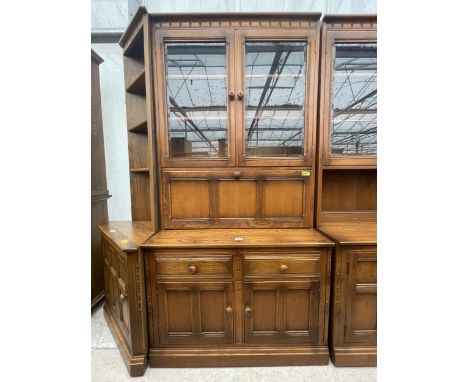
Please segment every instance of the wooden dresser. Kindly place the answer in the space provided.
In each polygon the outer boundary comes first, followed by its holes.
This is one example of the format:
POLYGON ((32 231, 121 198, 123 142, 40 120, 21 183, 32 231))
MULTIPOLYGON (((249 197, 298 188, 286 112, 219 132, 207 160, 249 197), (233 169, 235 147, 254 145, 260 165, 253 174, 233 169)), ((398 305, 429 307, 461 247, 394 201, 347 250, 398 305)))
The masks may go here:
POLYGON ((113 249, 127 266, 109 271, 116 290, 108 292, 105 311, 131 375, 142 375, 147 361, 151 367, 295 365, 326 365, 329 360, 328 339, 333 240, 313 228, 317 197, 325 197, 327 190, 316 196, 318 144, 318 103, 321 22, 319 13, 254 14, 150 14, 140 7, 120 41, 124 53, 132 214, 133 222, 101 226, 106 246, 113 249))
POLYGON ((322 30, 321 84, 320 120, 317 170, 315 223, 318 230, 336 243, 333 253, 332 299, 330 317, 330 346, 331 358, 336 366, 375 366, 377 361, 377 149, 377 21, 375 16, 330 16, 324 16, 322 30))

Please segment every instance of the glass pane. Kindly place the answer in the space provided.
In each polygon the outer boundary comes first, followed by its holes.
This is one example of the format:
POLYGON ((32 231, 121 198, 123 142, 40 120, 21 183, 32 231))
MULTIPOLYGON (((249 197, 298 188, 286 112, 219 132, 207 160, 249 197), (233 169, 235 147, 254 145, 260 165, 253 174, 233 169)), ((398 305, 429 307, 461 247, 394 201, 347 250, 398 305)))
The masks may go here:
POLYGON ((335 44, 335 52, 333 82, 333 106, 331 144, 331 153, 332 157, 343 156, 368 156, 377 154, 377 44, 373 43, 357 44, 335 44))
POLYGON ((228 126, 227 113, 227 86, 226 63, 226 50, 225 43, 165 43, 165 52, 168 113, 169 146, 171 157, 226 157, 228 152, 227 131, 228 126))
POLYGON ((304 122, 306 42, 273 42, 246 42, 245 75, 245 136, 246 156, 265 157, 298 157, 303 156, 304 122))

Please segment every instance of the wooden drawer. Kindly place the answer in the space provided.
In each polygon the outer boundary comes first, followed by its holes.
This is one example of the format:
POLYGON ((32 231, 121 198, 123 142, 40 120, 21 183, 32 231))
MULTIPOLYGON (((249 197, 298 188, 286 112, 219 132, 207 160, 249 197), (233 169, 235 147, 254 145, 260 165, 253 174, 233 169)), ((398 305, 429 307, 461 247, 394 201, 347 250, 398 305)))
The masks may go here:
POLYGON ((220 277, 224 278, 228 277, 232 277, 232 256, 228 255, 224 256, 196 256, 184 257, 157 255, 156 258, 156 274, 158 278, 173 277, 208 277, 213 278, 220 277))
POLYGON ((289 276, 308 277, 320 275, 320 252, 315 253, 317 254, 299 255, 292 256, 286 255, 245 255, 244 270, 245 277, 268 277, 289 276))

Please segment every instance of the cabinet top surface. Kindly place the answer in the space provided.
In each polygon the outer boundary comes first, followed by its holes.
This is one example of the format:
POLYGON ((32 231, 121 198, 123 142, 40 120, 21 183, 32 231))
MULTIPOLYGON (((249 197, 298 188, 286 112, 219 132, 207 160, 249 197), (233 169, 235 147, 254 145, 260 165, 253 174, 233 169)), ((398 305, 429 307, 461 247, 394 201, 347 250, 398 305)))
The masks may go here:
POLYGON ((141 247, 148 248, 181 248, 179 247, 194 248, 200 247, 209 248, 229 248, 252 247, 323 247, 334 246, 333 242, 315 230, 305 229, 203 229, 195 230, 165 230, 158 233, 153 236, 144 243, 141 247))
POLYGON ((318 230, 331 238, 339 244, 377 244, 377 221, 360 221, 352 222, 346 221, 348 222, 341 222, 325 223, 318 227, 318 230))
POLYGON ((147 221, 115 221, 102 224, 97 226, 103 234, 110 240, 116 244, 123 252, 130 252, 137 251, 140 245, 153 234, 151 227, 151 222, 147 221))

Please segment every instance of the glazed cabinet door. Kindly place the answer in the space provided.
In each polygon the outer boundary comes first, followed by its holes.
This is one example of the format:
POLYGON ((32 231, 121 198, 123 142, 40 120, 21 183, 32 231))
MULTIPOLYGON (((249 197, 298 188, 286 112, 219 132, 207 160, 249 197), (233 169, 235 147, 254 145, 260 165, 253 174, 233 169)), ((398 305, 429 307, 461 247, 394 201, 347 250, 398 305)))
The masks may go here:
POLYGON ((194 29, 168 30, 155 30, 155 60, 157 69, 156 80, 158 107, 157 119, 160 157, 162 167, 221 167, 235 165, 235 134, 233 106, 234 56, 233 30, 220 28, 210 30, 201 28, 194 33, 194 29))
POLYGON ((375 345, 377 340, 377 252, 375 247, 373 248, 360 248, 347 250, 347 282, 344 339, 345 343, 361 343, 371 345, 375 345))
POLYGON ((228 282, 159 282, 158 286, 159 314, 159 331, 161 344, 176 344, 183 345, 206 344, 218 344, 233 343, 233 301, 232 284, 228 282))
POLYGON ((318 66, 317 33, 314 28, 306 30, 263 29, 249 28, 236 31, 237 78, 236 83, 237 150, 238 166, 311 166, 314 158, 312 142, 315 138, 316 92, 318 66))
POLYGON ((320 281, 247 281, 245 285, 244 293, 245 335, 245 342, 253 344, 281 344, 316 343, 318 338, 319 304, 320 298, 319 293, 320 281))

